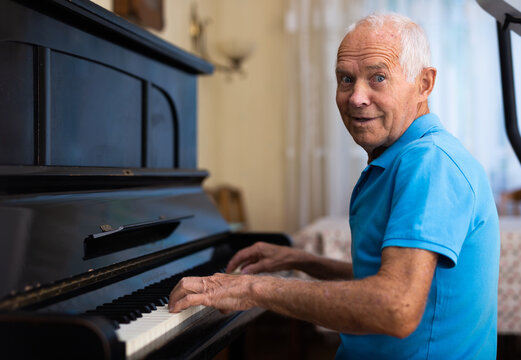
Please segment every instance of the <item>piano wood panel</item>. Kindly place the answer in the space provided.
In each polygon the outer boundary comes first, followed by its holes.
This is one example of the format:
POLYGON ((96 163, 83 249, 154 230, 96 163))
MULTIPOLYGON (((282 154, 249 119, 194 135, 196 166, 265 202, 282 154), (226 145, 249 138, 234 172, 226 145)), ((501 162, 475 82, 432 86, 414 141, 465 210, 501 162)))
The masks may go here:
POLYGON ((148 109, 148 114, 145 145, 146 149, 146 167, 157 168, 169 168, 178 164, 178 159, 176 150, 178 142, 178 124, 174 105, 172 101, 164 91, 154 86, 149 86, 148 101, 146 105, 148 109))
POLYGON ((33 164, 35 155, 34 140, 34 90, 35 86, 33 78, 33 46, 0 41, 0 98, 2 102, 0 120, 0 164, 12 165, 17 164, 29 165, 33 164))
POLYGON ((18 115, 19 110, 24 108, 24 124, 14 128, 11 134, 25 141, 0 144, 0 153, 10 154, 0 160, 0 165, 56 165, 167 168, 195 168, 197 159, 196 88, 196 74, 212 72, 211 65, 115 17, 84 1, 52 1, 30 2, 9 0, 2 3, 0 14, 0 44, 4 45, 5 78, 9 79, 8 73, 24 74, 25 81, 18 81, 18 76, 7 83, 14 95, 2 98, 5 122, 18 115), (74 114, 79 136, 74 137, 69 127, 62 134, 54 125, 67 116, 74 114), (13 43, 38 50, 20 53, 16 62, 8 60, 11 50, 6 47, 13 43), (58 132, 59 141, 69 142, 66 152, 53 137, 53 130, 58 132), (78 98, 71 102, 73 92, 87 95, 84 99, 78 98), (60 82, 64 77, 57 76, 65 72, 71 76, 68 80, 60 82), (140 84, 138 89, 129 79, 133 79, 140 84), (87 68, 88 77, 79 76, 87 68), (162 117, 159 127, 153 122, 162 117), (138 117, 141 121, 139 126, 134 125, 138 117))
MULTIPOLYGON (((54 51, 51 54, 50 74, 51 106, 50 133, 46 139, 50 144, 49 165, 74 166, 106 166, 141 167, 142 113, 142 84, 140 80, 114 69, 73 56, 54 51)), ((173 161, 169 167, 173 167, 173 161)))
MULTIPOLYGON (((172 247, 228 231, 228 225, 219 215, 216 209, 198 184, 176 188, 149 189, 77 194, 56 194, 6 198, 0 198, 0 213, 10 220, 9 225, 3 225, 5 221, 0 221, 4 228, 10 228, 11 224, 16 224, 12 217, 22 216, 22 209, 27 213, 27 235, 19 246, 26 250, 12 267, 5 277, 7 283, 14 284, 12 288, 4 289, 0 296, 4 296, 12 290, 19 291, 28 286, 34 287, 38 284, 45 284, 57 279, 61 279, 88 272, 91 269, 100 269, 125 260, 136 258, 166 250, 172 247), (167 219, 186 217, 172 233, 163 238, 153 238, 154 227, 142 236, 149 240, 139 244, 129 242, 128 246, 92 257, 88 255, 85 241, 91 235, 101 232, 100 225, 109 224, 115 229, 122 226, 161 219, 160 217, 167 219)), ((110 246, 110 239, 103 240, 110 246)))

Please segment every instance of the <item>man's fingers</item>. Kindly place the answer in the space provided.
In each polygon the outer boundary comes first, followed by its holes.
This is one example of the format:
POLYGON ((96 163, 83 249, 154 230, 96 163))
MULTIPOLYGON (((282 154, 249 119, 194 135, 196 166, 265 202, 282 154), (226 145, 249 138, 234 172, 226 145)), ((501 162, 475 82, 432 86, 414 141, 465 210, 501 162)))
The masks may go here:
POLYGON ((246 262, 251 263, 255 257, 254 255, 255 253, 251 246, 247 248, 243 249, 236 253, 232 259, 229 262, 227 266, 226 271, 227 273, 231 273, 241 265, 242 265, 246 262))
POLYGON ((186 277, 181 279, 170 293, 169 298, 169 304, 174 304, 178 302, 182 299, 191 294, 195 294, 200 293, 204 291, 204 284, 202 278, 194 277, 186 277))
POLYGON ((169 311, 175 313, 181 312, 181 311, 186 309, 192 306, 202 305, 206 305, 206 296, 203 294, 190 294, 180 299, 174 303, 169 302, 169 311))
POLYGON ((207 301, 205 291, 205 277, 186 277, 181 279, 170 293, 168 307, 170 312, 179 312, 191 306, 200 305, 206 305, 207 301))
POLYGON ((243 274, 247 274, 247 272, 245 272, 245 268, 250 265, 258 262, 258 259, 251 259, 249 260, 244 262, 240 264, 238 268, 234 271, 237 271, 237 269, 240 269, 240 273, 243 274))
POLYGON ((246 274, 257 274, 263 272, 267 270, 267 261, 266 259, 264 260, 244 265, 243 266, 241 270, 241 273, 246 274))

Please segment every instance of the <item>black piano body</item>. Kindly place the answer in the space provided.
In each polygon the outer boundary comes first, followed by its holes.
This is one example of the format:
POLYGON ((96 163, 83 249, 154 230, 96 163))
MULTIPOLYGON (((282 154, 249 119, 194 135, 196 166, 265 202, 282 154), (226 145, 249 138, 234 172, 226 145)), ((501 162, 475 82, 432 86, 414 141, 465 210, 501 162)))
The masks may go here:
MULTIPOLYGON (((125 345, 116 334, 120 321, 132 321, 132 317, 117 310, 115 314, 105 312, 117 298, 130 299, 143 294, 152 307, 155 301, 147 291, 161 284, 171 287, 184 275, 207 275, 221 270, 236 250, 260 240, 290 246, 289 238, 282 234, 233 233, 201 186, 208 173, 196 168, 196 115, 197 75, 211 73, 214 68, 210 64, 169 44, 92 3, 82 0, 1 0, 0 6, 0 243, 0 358, 50 358, 125 359, 125 345)), ((211 311, 175 331, 175 335, 159 347, 138 356, 150 358, 210 358, 225 346, 263 310, 255 309, 226 315, 211 311)))

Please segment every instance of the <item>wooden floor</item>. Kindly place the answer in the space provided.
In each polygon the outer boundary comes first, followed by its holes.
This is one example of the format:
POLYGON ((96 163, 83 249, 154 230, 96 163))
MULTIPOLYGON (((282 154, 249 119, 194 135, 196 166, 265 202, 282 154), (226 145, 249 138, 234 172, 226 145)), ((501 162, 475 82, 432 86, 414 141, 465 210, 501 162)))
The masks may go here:
MULTIPOLYGON (((263 360, 267 359, 276 360, 334 359, 335 354, 340 341, 337 333, 317 331, 315 327, 308 323, 282 317, 267 311, 249 327, 244 335, 229 348, 220 353, 214 360, 263 360)), ((521 360, 521 336, 501 335, 498 339, 498 353, 497 360, 521 360)))

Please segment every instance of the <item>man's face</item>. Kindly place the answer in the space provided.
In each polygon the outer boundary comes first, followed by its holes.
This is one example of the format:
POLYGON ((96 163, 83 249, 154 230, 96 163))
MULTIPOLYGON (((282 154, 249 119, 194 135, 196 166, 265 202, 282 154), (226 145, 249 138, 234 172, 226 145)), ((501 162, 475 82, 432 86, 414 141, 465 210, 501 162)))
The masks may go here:
POLYGON ((336 101, 344 124, 357 144, 363 147, 371 159, 374 150, 381 147, 386 148, 396 141, 405 131, 418 115, 419 107, 418 87, 414 84, 408 82, 399 62, 399 56, 401 48, 400 40, 387 25, 376 31, 363 23, 344 38, 338 50, 336 71, 337 83, 336 101))

